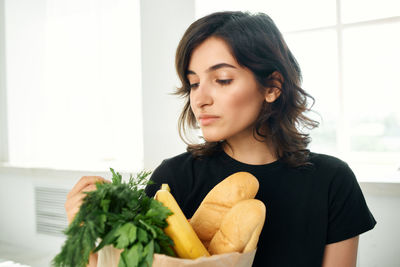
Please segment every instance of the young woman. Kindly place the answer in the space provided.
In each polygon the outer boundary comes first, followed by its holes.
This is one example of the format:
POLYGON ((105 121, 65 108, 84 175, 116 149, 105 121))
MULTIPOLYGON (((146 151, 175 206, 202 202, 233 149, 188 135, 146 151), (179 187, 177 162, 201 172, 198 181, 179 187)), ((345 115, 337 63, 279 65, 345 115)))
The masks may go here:
MULTIPOLYGON (((188 28, 178 46, 176 56, 176 69, 182 85, 176 93, 186 97, 186 103, 179 120, 181 135, 188 145, 187 152, 165 160, 154 171, 151 178, 155 183, 145 189, 148 195, 153 196, 162 183, 168 183, 174 196, 187 218, 191 218, 205 196, 216 184, 235 172, 246 171, 257 177, 260 187, 256 198, 264 202, 267 210, 265 225, 260 236, 254 266, 355 267, 359 235, 373 228, 376 222, 369 210, 354 174, 346 163, 334 157, 310 152, 307 148, 310 141, 309 135, 300 131, 304 127, 311 129, 319 124, 305 116, 310 96, 301 87, 301 70, 273 21, 265 14, 252 14, 240 12, 218 12, 199 19, 188 28), (194 144, 188 141, 188 130, 201 128, 204 143, 194 144)), ((66 204, 68 217, 72 218, 79 207, 83 191, 93 190, 93 182, 101 177, 83 177, 72 190, 66 204)))
POLYGON ((254 266, 284 267, 303 266, 332 266, 355 267, 359 234, 372 229, 376 223, 366 204, 356 178, 346 163, 334 157, 310 152, 307 147, 310 141, 309 135, 299 131, 304 127, 311 128, 318 126, 316 122, 306 117, 304 112, 308 110, 307 101, 310 97, 300 86, 301 76, 300 68, 273 21, 266 14, 251 14, 240 12, 218 12, 199 19, 188 28, 178 46, 176 56, 176 69, 182 85, 176 93, 187 98, 179 122, 183 137, 189 128, 201 128, 204 144, 188 144, 188 152, 163 161, 150 178, 156 183, 145 190, 151 197, 162 183, 168 183, 177 201, 188 218, 192 216, 207 193, 222 180, 234 172, 248 171, 258 178, 260 188, 256 198, 263 201, 267 210, 266 221, 259 240, 254 266))

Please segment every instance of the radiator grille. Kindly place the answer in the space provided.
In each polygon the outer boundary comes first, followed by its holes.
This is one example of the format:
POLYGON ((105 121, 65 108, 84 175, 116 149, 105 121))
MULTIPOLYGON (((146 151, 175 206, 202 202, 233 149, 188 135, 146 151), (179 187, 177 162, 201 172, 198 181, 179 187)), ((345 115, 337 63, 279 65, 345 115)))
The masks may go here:
POLYGON ((65 230, 68 225, 64 205, 68 192, 69 191, 65 189, 45 187, 35 187, 36 225, 37 234, 38 233, 53 235, 63 235, 63 231, 65 230))

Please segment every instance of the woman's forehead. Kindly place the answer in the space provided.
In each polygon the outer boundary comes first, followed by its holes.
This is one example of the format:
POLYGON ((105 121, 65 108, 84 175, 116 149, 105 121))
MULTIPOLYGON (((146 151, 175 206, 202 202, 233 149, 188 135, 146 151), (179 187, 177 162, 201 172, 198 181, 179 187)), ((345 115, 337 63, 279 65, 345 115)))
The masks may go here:
MULTIPOLYGON (((211 37, 204 41, 192 51, 191 57, 189 61, 187 72, 192 73, 206 72, 210 70, 214 66, 224 64, 232 66, 238 68, 239 66, 236 60, 232 54, 229 46, 221 38, 211 37)), ((219 68, 214 68, 214 70, 219 68)))

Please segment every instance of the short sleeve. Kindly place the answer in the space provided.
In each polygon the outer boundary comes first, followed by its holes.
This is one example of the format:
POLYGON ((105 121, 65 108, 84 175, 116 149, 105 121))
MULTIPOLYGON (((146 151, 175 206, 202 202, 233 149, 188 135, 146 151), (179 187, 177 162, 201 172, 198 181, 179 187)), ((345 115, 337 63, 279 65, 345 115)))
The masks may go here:
POLYGON ((364 197, 355 175, 346 163, 343 162, 338 168, 331 182, 329 190, 329 208, 328 223, 327 244, 333 243, 345 240, 356 236, 374 228, 376 222, 367 205, 364 197))

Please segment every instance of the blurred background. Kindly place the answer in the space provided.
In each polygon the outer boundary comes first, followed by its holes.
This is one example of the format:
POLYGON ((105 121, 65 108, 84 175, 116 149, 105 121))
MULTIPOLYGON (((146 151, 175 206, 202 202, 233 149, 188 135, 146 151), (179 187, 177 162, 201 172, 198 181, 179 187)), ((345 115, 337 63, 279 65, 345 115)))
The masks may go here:
POLYGON ((400 70, 400 2, 396 0, 266 0, 229 1, 224 0, 0 0, 0 262, 8 260, 31 266, 49 266, 50 261, 59 251, 64 239, 61 232, 66 226, 64 203, 66 194, 82 175, 99 175, 109 178, 110 167, 127 175, 144 169, 153 170, 162 160, 185 151, 185 146, 178 136, 177 121, 184 100, 170 94, 179 84, 174 67, 175 49, 185 30, 195 19, 216 11, 235 10, 266 13, 274 20, 301 66, 303 73, 303 88, 317 100, 310 115, 321 123, 319 128, 310 132, 313 140, 310 150, 336 156, 347 162, 356 174, 368 204, 378 223, 374 230, 361 235, 358 256, 358 267, 400 267, 400 232, 397 227, 400 203, 400 70))

